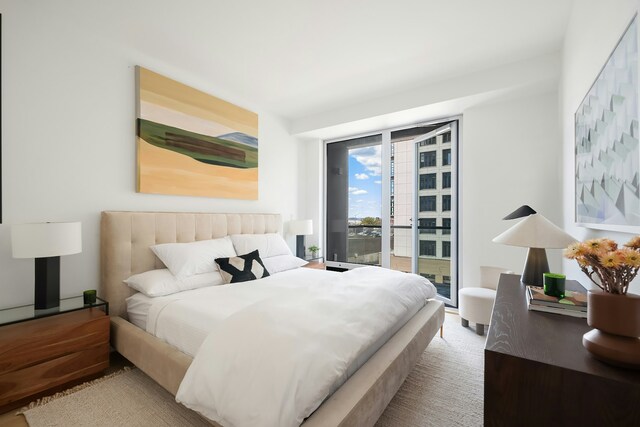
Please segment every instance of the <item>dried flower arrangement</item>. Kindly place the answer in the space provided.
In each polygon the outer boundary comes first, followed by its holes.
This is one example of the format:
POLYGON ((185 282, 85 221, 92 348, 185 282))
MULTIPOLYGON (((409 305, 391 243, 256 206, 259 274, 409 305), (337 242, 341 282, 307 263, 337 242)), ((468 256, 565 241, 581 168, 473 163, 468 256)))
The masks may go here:
POLYGON ((640 268, 640 236, 636 236, 627 243, 622 248, 618 248, 618 244, 610 239, 593 239, 582 242, 576 242, 567 247, 564 252, 564 256, 569 259, 575 259, 582 270, 596 286, 608 293, 626 295, 630 282, 635 278, 640 268))

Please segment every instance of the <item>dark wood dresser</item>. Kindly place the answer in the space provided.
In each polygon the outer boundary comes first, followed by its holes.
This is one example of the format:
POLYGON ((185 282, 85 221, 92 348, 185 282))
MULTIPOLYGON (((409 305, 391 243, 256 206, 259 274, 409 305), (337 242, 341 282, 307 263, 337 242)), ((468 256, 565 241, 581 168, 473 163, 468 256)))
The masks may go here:
MULTIPOLYGON (((524 285, 520 281, 520 276, 503 274, 500 279, 490 327, 487 336, 485 351, 484 426, 640 426, 640 371, 615 368, 593 358, 582 345, 582 335, 591 329, 585 319, 527 310, 524 285)), ((567 281, 567 289, 584 290, 577 281, 567 281)))
POLYGON ((0 310, 0 408, 0 412, 21 405, 52 390, 56 391, 70 383, 96 375, 109 367, 109 343, 110 325, 107 302, 100 300, 94 305, 84 305, 82 296, 60 300, 60 307, 40 314, 31 305, 0 310))

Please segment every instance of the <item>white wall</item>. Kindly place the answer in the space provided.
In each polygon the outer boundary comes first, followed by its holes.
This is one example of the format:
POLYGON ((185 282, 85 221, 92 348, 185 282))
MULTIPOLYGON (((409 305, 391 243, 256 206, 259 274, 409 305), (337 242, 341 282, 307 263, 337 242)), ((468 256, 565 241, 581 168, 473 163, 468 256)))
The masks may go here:
POLYGON ((285 221, 298 216, 298 143, 289 135, 285 123, 252 103, 250 97, 230 92, 208 76, 197 72, 175 59, 187 55, 182 46, 165 45, 152 52, 137 49, 123 37, 114 37, 115 32, 133 27, 146 16, 142 7, 106 16, 110 21, 95 25, 77 9, 72 10, 45 2, 2 1, 0 5, 2 15, 3 97, 2 157, 4 224, 0 226, 0 307, 32 303, 34 260, 11 259, 9 224, 46 221, 83 221, 83 253, 61 258, 61 296, 78 295, 83 289, 97 289, 99 277, 99 216, 101 210, 134 210, 281 213, 285 221), (140 65, 259 113, 259 201, 252 201, 139 194, 135 193, 135 108, 134 65, 140 65))
MULTIPOLYGON (((574 167, 574 114, 619 39, 638 8, 638 0, 619 0, 615 2, 604 2, 597 0, 581 0, 574 3, 571 19, 566 33, 563 52, 561 87, 560 92, 563 148, 562 152, 563 160, 562 178, 563 186, 563 216, 564 228, 572 235, 580 240, 598 237, 606 237, 614 239, 619 243, 624 243, 631 238, 633 234, 594 230, 575 226, 574 167)), ((564 260, 563 267, 568 277, 578 280, 584 285, 589 285, 588 280, 574 261, 564 260)), ((636 280, 631 287, 631 292, 640 293, 640 280, 636 280)))
MULTIPOLYGON (((473 108, 464 111, 460 169, 461 189, 461 287, 478 285, 480 265, 500 266, 521 274, 528 249, 492 243, 493 238, 515 224, 518 220, 504 221, 500 219, 522 205, 527 204, 559 226, 562 220, 560 179, 559 172, 561 148, 560 130, 557 113, 557 92, 550 92, 473 108)), ((551 271, 559 272, 561 267, 561 250, 547 249, 547 255, 551 271)))

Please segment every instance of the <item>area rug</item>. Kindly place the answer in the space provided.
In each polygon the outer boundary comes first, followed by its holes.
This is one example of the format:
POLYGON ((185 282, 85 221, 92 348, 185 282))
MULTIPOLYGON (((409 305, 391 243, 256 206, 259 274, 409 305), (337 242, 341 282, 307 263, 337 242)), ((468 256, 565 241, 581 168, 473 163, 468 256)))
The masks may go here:
MULTIPOLYGON (((477 336, 473 330, 461 327, 458 315, 447 313, 444 328, 444 338, 435 337, 377 423, 376 427, 431 426, 480 426, 483 421, 483 359, 484 337, 477 336)), ((24 413, 30 427, 92 426, 100 427, 125 426, 211 426, 203 418, 175 402, 173 396, 140 371, 136 369, 129 369, 75 388, 32 404, 24 413)))
POLYGON ((421 356, 413 370, 409 375, 378 421, 375 427, 420 426, 474 427, 483 425, 484 346, 487 336, 478 336, 473 329, 461 327, 459 316, 447 312, 445 320, 443 338, 435 337, 421 356))
POLYGON ((175 402, 173 396, 138 369, 128 369, 97 380, 34 403, 32 408, 23 412, 29 427, 55 427, 82 426, 103 427, 126 426, 138 427, 183 426, 210 427, 212 426, 196 413, 175 402))

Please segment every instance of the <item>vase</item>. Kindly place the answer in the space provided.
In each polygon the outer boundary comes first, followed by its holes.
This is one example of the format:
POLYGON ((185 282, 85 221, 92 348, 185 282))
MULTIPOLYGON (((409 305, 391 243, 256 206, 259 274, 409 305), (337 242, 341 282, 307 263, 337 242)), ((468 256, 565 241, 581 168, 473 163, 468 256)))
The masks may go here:
POLYGON ((598 290, 588 290, 587 320, 589 325, 595 329, 584 334, 582 342, 585 348, 596 358, 606 363, 625 368, 640 369, 640 296, 628 293, 624 295, 613 294, 598 290))

